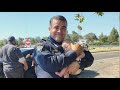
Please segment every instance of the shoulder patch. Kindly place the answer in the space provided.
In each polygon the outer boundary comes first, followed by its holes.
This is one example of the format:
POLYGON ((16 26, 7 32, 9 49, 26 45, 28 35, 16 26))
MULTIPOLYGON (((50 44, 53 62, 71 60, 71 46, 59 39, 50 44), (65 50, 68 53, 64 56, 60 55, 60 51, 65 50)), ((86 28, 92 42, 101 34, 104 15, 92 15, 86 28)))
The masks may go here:
POLYGON ((42 45, 37 45, 36 47, 37 51, 42 51, 43 47, 42 45))
POLYGON ((44 46, 44 44, 42 43, 40 43, 36 45, 37 52, 38 51, 42 51, 42 50, 44 46))

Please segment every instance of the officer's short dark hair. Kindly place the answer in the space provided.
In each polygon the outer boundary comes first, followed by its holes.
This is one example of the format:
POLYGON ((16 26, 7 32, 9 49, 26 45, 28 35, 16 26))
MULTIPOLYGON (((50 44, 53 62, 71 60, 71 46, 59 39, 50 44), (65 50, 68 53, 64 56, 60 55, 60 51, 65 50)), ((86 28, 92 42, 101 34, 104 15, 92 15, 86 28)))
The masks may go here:
POLYGON ((13 36, 9 36, 8 38, 8 42, 12 42, 15 41, 15 37, 13 36))
POLYGON ((53 16, 50 20, 50 27, 52 24, 53 19, 60 20, 61 21, 65 21, 67 26, 67 21, 65 17, 60 15, 56 15, 58 16, 53 16))

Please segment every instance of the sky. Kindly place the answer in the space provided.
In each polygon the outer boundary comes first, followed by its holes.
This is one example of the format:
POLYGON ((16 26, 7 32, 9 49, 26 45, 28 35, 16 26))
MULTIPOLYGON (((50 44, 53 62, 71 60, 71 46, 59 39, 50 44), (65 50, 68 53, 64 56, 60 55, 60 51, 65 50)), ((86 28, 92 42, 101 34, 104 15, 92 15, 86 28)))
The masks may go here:
POLYGON ((119 12, 104 12, 104 15, 102 17, 95 14, 93 13, 95 12, 0 12, 0 39, 6 39, 11 35, 16 37, 17 38, 21 37, 23 38, 32 37, 36 37, 38 36, 42 38, 43 37, 49 36, 49 30, 48 32, 49 22, 50 18, 56 15, 62 15, 67 18, 68 24, 68 28, 67 26, 68 34, 71 34, 73 30, 74 31, 83 36, 87 34, 92 32, 93 33, 97 36, 101 35, 102 31, 104 35, 109 35, 113 27, 115 27, 119 32, 119 12), (85 21, 79 25, 83 26, 81 27, 84 29, 80 31, 77 29, 77 25, 79 24, 79 22, 74 20, 75 19, 74 16, 78 13, 79 13, 85 17, 85 21))

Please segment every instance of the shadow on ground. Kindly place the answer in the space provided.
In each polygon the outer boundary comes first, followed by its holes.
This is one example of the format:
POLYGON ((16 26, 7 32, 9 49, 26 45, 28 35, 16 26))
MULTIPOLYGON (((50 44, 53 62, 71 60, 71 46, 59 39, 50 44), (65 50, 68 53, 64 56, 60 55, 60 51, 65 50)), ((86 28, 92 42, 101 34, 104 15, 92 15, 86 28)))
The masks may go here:
POLYGON ((83 71, 82 71, 78 77, 79 78, 93 78, 97 76, 98 75, 100 74, 94 71, 89 70, 85 70, 83 71))

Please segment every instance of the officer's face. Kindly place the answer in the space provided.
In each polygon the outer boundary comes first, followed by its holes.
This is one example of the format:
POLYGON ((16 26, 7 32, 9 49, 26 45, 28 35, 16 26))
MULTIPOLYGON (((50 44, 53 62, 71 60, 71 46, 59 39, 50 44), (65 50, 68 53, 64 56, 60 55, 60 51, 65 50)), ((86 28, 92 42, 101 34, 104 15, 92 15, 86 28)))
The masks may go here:
POLYGON ((53 38, 58 42, 62 42, 64 39, 66 35, 67 30, 65 29, 67 29, 67 25, 66 22, 54 19, 53 20, 51 26, 49 28, 50 34, 52 38, 53 38))

